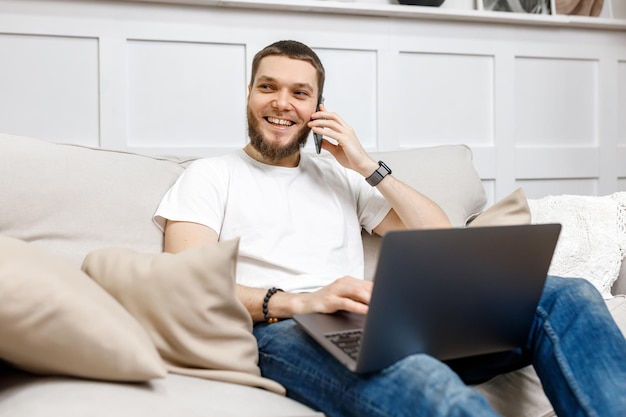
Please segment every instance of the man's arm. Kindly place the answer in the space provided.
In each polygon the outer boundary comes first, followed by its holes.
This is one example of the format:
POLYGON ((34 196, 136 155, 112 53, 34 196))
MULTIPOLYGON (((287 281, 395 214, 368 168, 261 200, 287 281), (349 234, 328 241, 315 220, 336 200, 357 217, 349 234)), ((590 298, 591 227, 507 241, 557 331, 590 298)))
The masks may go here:
MULTIPOLYGON (((445 228, 451 226, 448 218, 444 211, 433 201, 391 175, 387 175, 376 187, 391 205, 392 209, 379 225, 373 230, 381 236, 389 230, 428 228, 445 228)), ((335 140, 338 144, 334 144, 324 139, 321 147, 331 153, 340 164, 359 173, 365 178, 369 177, 379 166, 365 151, 351 126, 346 123, 335 113, 327 112, 325 106, 320 106, 321 111, 314 113, 309 125, 315 133, 319 133, 335 140)))
MULTIPOLYGON (((331 313, 340 310, 345 310, 360 313, 366 313, 369 303, 372 286, 371 282, 348 277, 344 277, 313 293, 298 293, 278 292, 272 297, 268 306, 269 317, 288 318, 298 313, 320 312, 331 313)), ((171 221, 167 220, 165 228, 164 241, 164 252, 177 253, 190 248, 218 243, 218 235, 212 228, 196 223, 171 221)), ((249 287, 237 284, 237 294, 239 299, 247 309, 254 322, 263 321, 264 317, 262 306, 267 289, 249 287)))
POLYGON ((444 211, 433 201, 396 178, 392 175, 387 175, 376 187, 392 206, 392 209, 378 226, 373 229, 375 233, 382 236, 388 231, 393 230, 431 228, 446 228, 451 227, 450 221, 444 211))

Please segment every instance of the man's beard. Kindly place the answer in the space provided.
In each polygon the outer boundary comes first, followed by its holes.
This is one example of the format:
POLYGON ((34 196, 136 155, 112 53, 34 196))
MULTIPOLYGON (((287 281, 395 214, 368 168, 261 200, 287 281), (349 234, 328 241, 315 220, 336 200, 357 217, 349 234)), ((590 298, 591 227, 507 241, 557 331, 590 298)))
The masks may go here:
POLYGON ((266 160, 276 162, 297 153, 306 143, 311 129, 306 125, 298 131, 290 143, 283 146, 270 143, 264 139, 260 129, 258 120, 254 116, 249 108, 247 112, 248 130, 248 134, 252 145, 266 160))

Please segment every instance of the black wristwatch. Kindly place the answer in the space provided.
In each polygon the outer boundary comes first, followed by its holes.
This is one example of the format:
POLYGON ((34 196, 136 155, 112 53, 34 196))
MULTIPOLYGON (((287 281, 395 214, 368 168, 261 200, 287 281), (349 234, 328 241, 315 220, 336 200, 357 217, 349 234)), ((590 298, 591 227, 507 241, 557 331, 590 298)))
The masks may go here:
POLYGON ((379 161, 379 168, 374 171, 370 176, 366 178, 367 183, 372 186, 376 186, 387 175, 392 173, 391 169, 382 161, 379 161))

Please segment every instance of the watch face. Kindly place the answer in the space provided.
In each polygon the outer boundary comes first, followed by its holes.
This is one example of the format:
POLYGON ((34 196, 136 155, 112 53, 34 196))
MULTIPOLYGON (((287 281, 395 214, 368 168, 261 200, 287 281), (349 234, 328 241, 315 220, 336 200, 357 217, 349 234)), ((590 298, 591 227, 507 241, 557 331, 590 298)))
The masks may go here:
POLYGON ((380 165, 379 171, 380 169, 380 168, 384 168, 387 172, 384 174, 382 175, 384 176, 392 173, 391 169, 382 161, 379 161, 379 167, 380 165))

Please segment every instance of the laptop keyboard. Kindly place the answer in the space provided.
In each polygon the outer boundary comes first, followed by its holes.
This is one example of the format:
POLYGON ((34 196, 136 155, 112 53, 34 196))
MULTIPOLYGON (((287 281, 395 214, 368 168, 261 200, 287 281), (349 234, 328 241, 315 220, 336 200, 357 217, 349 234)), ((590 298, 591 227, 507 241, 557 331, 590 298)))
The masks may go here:
POLYGON ((359 352, 362 334, 362 330, 358 329, 356 330, 351 330, 343 332, 333 333, 329 333, 324 336, 328 339, 353 359, 356 360, 359 352))

